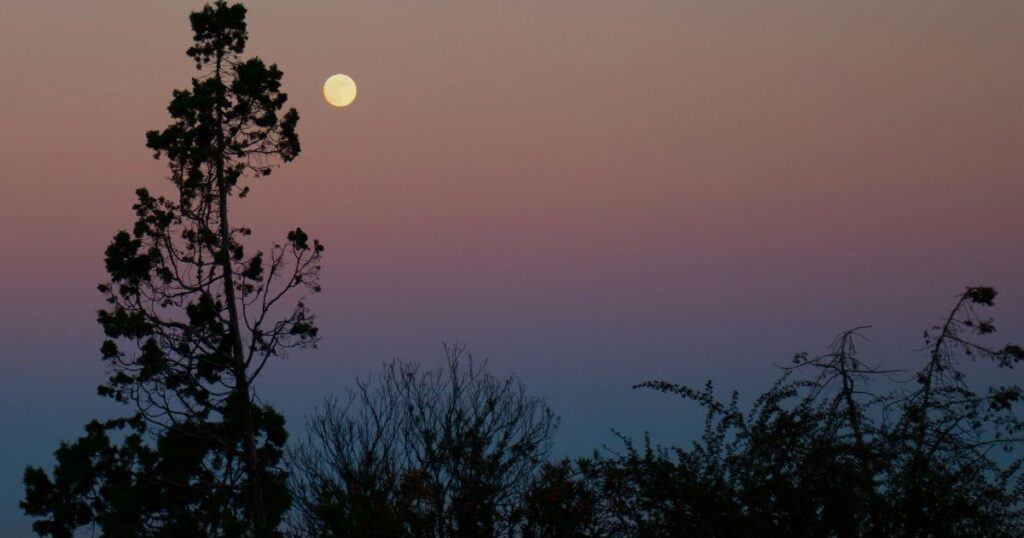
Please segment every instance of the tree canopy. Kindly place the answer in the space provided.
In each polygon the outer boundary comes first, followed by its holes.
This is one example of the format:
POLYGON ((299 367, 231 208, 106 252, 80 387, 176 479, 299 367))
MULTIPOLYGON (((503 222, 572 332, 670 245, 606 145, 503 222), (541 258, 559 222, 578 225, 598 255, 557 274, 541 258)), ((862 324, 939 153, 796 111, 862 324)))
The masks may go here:
POLYGON ((943 323, 925 332, 925 365, 907 380, 902 372, 869 366, 860 356, 857 345, 865 328, 844 332, 836 338, 829 353, 815 357, 800 353, 772 387, 743 409, 738 393, 720 400, 711 381, 699 388, 662 381, 645 382, 636 387, 672 394, 700 405, 706 411, 703 431, 690 447, 668 447, 626 438, 621 452, 549 465, 531 495, 529 536, 661 536, 1012 537, 1024 532, 1024 423, 1015 409, 1023 393, 1017 384, 978 389, 968 383, 963 360, 1007 370, 1024 361, 1024 353, 1018 345, 988 346, 981 341, 996 331, 992 321, 978 312, 994 303, 994 289, 974 286, 962 293, 943 323))
POLYGON ((322 245, 297 228, 267 252, 245 250, 244 239, 252 231, 230 224, 229 203, 246 195, 255 179, 270 175, 279 164, 293 160, 300 153, 296 109, 284 109, 288 95, 281 91, 282 71, 258 58, 242 58, 248 38, 245 7, 218 1, 189 16, 195 40, 187 52, 198 72, 188 89, 174 90, 168 110, 173 121, 166 129, 146 132, 146 144, 157 158, 166 159, 174 195, 166 198, 138 188, 133 228, 116 233, 104 256, 110 280, 98 287, 108 305, 97 314, 107 338, 100 349, 111 374, 98 393, 130 405, 133 411, 122 419, 90 423, 85 437, 59 448, 52 478, 38 468, 26 471, 26 512, 41 519, 34 525, 38 533, 64 537, 89 524, 108 534, 137 536, 176 535, 219 536, 270 535, 290 503, 280 462, 286 437, 282 415, 256 397, 254 382, 271 360, 294 348, 314 346, 319 338, 313 316, 303 300, 290 301, 294 291, 317 293, 322 245))

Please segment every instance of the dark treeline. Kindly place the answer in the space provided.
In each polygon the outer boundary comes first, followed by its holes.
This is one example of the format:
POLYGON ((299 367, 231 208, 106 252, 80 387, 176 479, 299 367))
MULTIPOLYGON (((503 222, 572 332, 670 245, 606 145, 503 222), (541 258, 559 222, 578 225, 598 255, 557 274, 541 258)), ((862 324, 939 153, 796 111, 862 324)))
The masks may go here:
POLYGON ((991 287, 966 288, 941 323, 927 331, 917 372, 895 372, 865 361, 858 353, 861 330, 839 334, 825 356, 798 355, 768 390, 746 405, 736 393, 721 399, 710 382, 700 388, 653 380, 635 386, 686 400, 705 409, 705 422, 686 428, 700 432, 689 446, 666 446, 622 436, 584 458, 558 461, 549 454, 559 420, 551 409, 515 378, 496 378, 460 347, 447 348, 446 365, 435 371, 397 360, 353 388, 346 398, 330 400, 307 420, 306 436, 289 444, 285 419, 257 395, 258 379, 291 349, 316 346, 319 336, 314 317, 298 293, 317 293, 322 245, 297 228, 265 252, 245 249, 249 229, 229 223, 229 205, 248 194, 251 184, 300 154, 297 111, 287 108, 280 69, 257 58, 242 58, 248 38, 244 6, 215 2, 190 16, 195 41, 187 52, 199 72, 188 89, 175 91, 168 109, 172 124, 147 134, 146 145, 168 164, 172 195, 165 197, 138 189, 133 228, 116 233, 105 254, 109 280, 99 287, 107 305, 97 315, 106 336, 100 352, 111 374, 98 393, 124 404, 127 413, 116 419, 89 422, 82 437, 58 446, 53 469, 26 468, 23 507, 39 536, 181 537, 749 537, 1015 537, 1024 535, 1024 423, 1015 411, 1023 392, 1016 383, 980 388, 967 382, 967 362, 1008 372, 1024 359, 1024 349, 1015 345, 990 346, 995 326, 982 312, 997 296, 991 287))
MULTIPOLYGON (((377 375, 359 383, 342 399, 330 399, 307 421, 306 436, 284 455, 285 463, 273 469, 275 506, 266 531, 272 536, 363 537, 678 537, 800 536, 1017 537, 1024 529, 1024 478, 1021 471, 1022 422, 1012 410, 1023 394, 1017 385, 972 389, 960 364, 966 359, 1008 369, 1024 359, 1024 351, 1013 344, 991 349, 978 342, 995 327, 976 310, 993 303, 992 288, 967 288, 943 324, 928 331, 920 369, 912 375, 867 366, 857 355, 858 329, 837 336, 829 353, 814 358, 800 353, 767 391, 744 407, 737 394, 718 399, 710 382, 698 388, 657 381, 637 385, 637 389, 656 390, 693 402, 706 410, 702 433, 688 446, 662 446, 621 436, 616 446, 576 460, 550 460, 549 451, 558 422, 553 411, 514 378, 496 378, 460 347, 448 348, 446 366, 433 370, 397 360, 386 364, 377 375)), ((60 449, 52 479, 37 468, 27 471, 25 511, 38 518, 35 528, 42 535, 71 536, 77 527, 93 528, 105 536, 252 536, 242 482, 214 483, 218 459, 209 448, 184 448, 174 429, 157 436, 155 450, 136 432, 117 444, 94 422, 85 437, 60 449), (237 505, 224 503, 237 495, 237 505)), ((282 455, 276 451, 265 463, 277 465, 282 455)))
POLYGON ((993 387, 979 394, 967 384, 960 362, 964 357, 1008 368, 1024 358, 1020 347, 985 348, 976 339, 995 330, 975 309, 993 304, 994 290, 982 287, 966 289, 943 324, 928 331, 921 369, 905 382, 891 379, 901 373, 869 367, 857 355, 858 329, 837 336, 829 353, 815 358, 801 353, 771 387, 745 408, 736 393, 724 400, 717 398, 710 382, 699 389, 655 380, 636 386, 688 399, 706 410, 702 434, 688 447, 667 447, 620 437, 620 450, 597 450, 591 458, 546 462, 544 456, 554 430, 553 413, 539 400, 528 397, 515 379, 495 380, 458 349, 449 350, 447 369, 425 372, 402 362, 389 363, 378 378, 358 385, 345 403, 330 402, 309 422, 310 437, 293 451, 291 473, 294 507, 290 528, 300 536, 520 537, 947 536, 1020 536, 1024 528, 1024 479, 1020 471, 1023 424, 1011 410, 1022 394, 1018 386, 993 387))

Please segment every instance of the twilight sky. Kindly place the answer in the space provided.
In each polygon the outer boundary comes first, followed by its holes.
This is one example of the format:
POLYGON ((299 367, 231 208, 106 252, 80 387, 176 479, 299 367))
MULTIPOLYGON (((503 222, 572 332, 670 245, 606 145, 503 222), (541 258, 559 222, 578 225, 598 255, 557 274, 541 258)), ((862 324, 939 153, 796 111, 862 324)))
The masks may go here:
MULTIPOLYGON (((255 248, 299 225, 327 244, 322 294, 313 301, 325 337, 321 348, 274 365, 264 379, 263 395, 285 411, 295 431, 318 402, 395 356, 437 364, 443 341, 466 343, 500 375, 517 374, 562 416, 558 453, 577 454, 611 441, 610 428, 672 441, 687 430, 688 409, 667 397, 632 392, 629 385, 652 377, 695 384, 714 377, 724 388, 761 389, 794 351, 822 352, 837 330, 874 324, 866 354, 910 368, 921 331, 935 322, 965 285, 991 284, 1001 291, 996 317, 1002 340, 1024 336, 1024 55, 1024 4, 1018 1, 956 2, 725 1, 323 2, 249 1, 250 52, 279 65, 299 121, 303 155, 256 185, 232 218, 255 229, 255 248), (323 80, 340 71, 359 83, 359 99, 348 109, 331 109, 320 95, 323 80)), ((47 465, 58 440, 76 438, 87 419, 119 411, 94 394, 104 372, 97 352, 102 336, 95 319, 104 247, 116 230, 130 226, 133 190, 140 185, 165 193, 165 167, 144 148, 144 131, 165 126, 171 89, 187 86, 194 67, 184 53, 191 39, 187 16, 199 3, 8 1, 0 3, 0 365, 0 535, 23 536, 29 526, 16 507, 25 464, 47 465)))

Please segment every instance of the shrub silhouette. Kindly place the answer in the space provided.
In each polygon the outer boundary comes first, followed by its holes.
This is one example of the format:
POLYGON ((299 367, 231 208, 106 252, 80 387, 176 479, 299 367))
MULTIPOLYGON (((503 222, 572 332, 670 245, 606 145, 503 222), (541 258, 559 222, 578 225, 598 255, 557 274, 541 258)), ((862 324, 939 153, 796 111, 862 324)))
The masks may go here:
POLYGON ((845 332, 835 339, 830 353, 816 358, 799 353, 777 382, 744 412, 735 393, 724 402, 716 396, 712 382, 699 389, 656 380, 636 386, 676 395, 701 405, 706 411, 703 433, 690 447, 663 447, 622 437, 624 448, 618 453, 549 466, 528 497, 528 536, 607 536, 666 537, 799 536, 1012 537, 1024 533, 1024 480, 1021 475, 1024 424, 1012 410, 1022 397, 1019 385, 991 387, 980 393, 968 386, 961 362, 966 359, 1008 370, 1024 359, 1020 346, 989 347, 979 341, 995 331, 991 320, 979 316, 978 309, 992 305, 996 291, 986 287, 967 288, 943 322, 926 333, 926 363, 910 380, 898 382, 898 373, 869 367, 858 356, 856 345, 863 329, 845 332))
POLYGON ((460 347, 446 347, 447 364, 442 369, 428 370, 397 360, 385 365, 377 378, 359 383, 346 402, 329 401, 309 423, 310 437, 293 453, 292 484, 298 510, 293 526, 301 536, 484 537, 509 535, 519 521, 523 496, 545 460, 558 421, 542 400, 527 395, 524 386, 514 378, 498 379, 486 372, 486 363, 477 362, 460 347))

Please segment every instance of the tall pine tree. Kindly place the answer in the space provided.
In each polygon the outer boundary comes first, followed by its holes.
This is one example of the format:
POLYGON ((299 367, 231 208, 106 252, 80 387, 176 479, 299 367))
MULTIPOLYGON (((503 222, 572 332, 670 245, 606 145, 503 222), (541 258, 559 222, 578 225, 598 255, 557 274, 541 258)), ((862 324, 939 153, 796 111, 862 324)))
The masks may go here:
POLYGON ((190 15, 195 43, 187 51, 199 71, 188 89, 174 91, 168 110, 173 122, 164 130, 147 132, 147 146, 167 161, 176 199, 151 194, 147 189, 138 189, 133 229, 117 233, 105 254, 110 281, 99 287, 108 304, 97 317, 107 336, 101 350, 111 373, 100 394, 131 405, 134 411, 124 419, 89 423, 85 437, 59 448, 52 477, 40 469, 27 469, 24 511, 39 518, 33 527, 40 535, 69 536, 79 527, 96 526, 105 534, 132 536, 272 536, 289 501, 280 460, 286 436, 283 418, 255 396, 254 383, 269 361, 292 348, 314 346, 318 339, 313 317, 302 300, 288 304, 289 291, 317 292, 322 246, 297 228, 267 252, 247 252, 242 242, 251 230, 230 224, 229 203, 248 194, 251 182, 298 156, 297 111, 283 108, 288 96, 281 91, 282 71, 258 58, 241 58, 248 38, 244 7, 219 1, 190 15))

